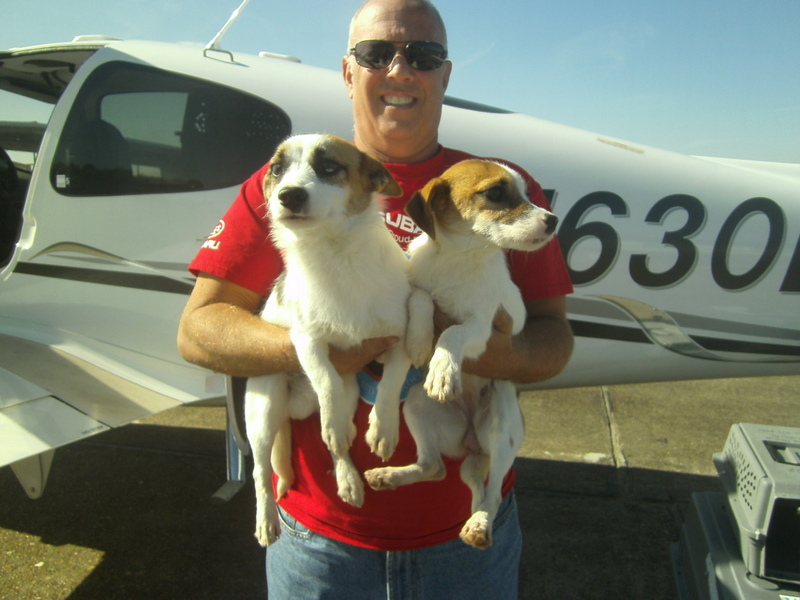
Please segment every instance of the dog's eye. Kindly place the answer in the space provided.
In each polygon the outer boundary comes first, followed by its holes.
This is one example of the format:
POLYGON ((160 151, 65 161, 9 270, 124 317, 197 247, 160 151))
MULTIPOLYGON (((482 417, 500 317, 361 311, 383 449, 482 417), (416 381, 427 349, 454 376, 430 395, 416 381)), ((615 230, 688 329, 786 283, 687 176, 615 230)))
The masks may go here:
POLYGON ((271 176, 276 177, 277 177, 281 176, 284 170, 282 165, 279 163, 272 163, 270 166, 270 172, 271 176))
POLYGON ((499 202, 503 200, 504 195, 504 191, 501 185, 496 185, 482 192, 486 199, 492 202, 499 202))
POLYGON ((315 170, 318 176, 323 177, 331 177, 336 175, 344 169, 342 165, 330 159, 324 159, 319 161, 315 167, 315 170))

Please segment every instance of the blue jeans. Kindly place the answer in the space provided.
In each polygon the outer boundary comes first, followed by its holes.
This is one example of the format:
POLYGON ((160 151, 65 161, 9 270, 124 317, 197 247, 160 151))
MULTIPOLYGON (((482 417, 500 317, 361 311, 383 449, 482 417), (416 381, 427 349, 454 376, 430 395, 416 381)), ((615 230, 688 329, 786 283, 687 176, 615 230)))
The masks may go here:
POLYGON ((267 550, 267 579, 269 600, 343 599, 352 600, 437 600, 474 598, 517 599, 519 567, 522 542, 516 503, 513 492, 501 504, 493 528, 493 544, 489 549, 481 550, 470 547, 459 539, 420 550, 387 552, 357 547, 311 532, 281 510, 282 536, 267 550))

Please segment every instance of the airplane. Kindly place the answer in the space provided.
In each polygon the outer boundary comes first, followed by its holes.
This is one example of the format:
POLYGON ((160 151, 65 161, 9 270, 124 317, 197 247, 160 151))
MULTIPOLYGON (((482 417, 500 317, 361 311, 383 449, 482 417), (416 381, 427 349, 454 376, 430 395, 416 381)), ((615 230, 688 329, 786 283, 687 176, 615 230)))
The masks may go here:
MULTIPOLYGON (((242 382, 187 364, 176 351, 177 323, 194 281, 185 268, 202 244, 215 244, 213 229, 243 180, 268 160, 277 144, 291 133, 320 132, 352 137, 352 111, 339 72, 304 65, 296 58, 268 53, 252 55, 222 49, 221 37, 236 15, 205 48, 85 35, 68 42, 0 51, 0 90, 54 105, 48 124, 0 120, 0 466, 10 465, 31 498, 41 496, 56 448, 176 406, 198 402, 226 402, 229 414, 228 484, 217 494, 224 500, 240 487, 247 444, 236 421, 236 398, 242 382)), ((448 96, 440 129, 441 143, 479 155, 505 158, 525 168, 542 184, 560 222, 558 235, 576 292, 568 298, 568 315, 576 337, 575 353, 565 371, 536 389, 692 379, 800 374, 800 165, 687 156, 448 96)), ((412 233, 416 227, 409 219, 398 224, 412 233)))

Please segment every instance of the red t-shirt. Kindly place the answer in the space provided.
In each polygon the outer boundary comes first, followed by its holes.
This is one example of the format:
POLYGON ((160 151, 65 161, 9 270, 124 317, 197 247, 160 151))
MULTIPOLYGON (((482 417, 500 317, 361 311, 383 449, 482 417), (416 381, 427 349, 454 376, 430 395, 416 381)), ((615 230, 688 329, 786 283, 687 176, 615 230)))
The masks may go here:
MULTIPOLYGON (((471 493, 458 474, 461 460, 445 459, 448 474, 444 480, 405 486, 393 491, 374 491, 366 485, 363 507, 356 508, 338 499, 331 457, 321 438, 319 416, 315 415, 304 420, 292 422, 292 458, 296 481, 280 504, 290 514, 309 529, 332 538, 359 546, 387 551, 417 549, 456 539, 463 524, 471 514, 471 493)), ((271 243, 262 186, 266 165, 244 183, 239 194, 188 268, 195 274, 202 272, 228 280, 265 296, 283 267, 279 253, 271 243)), ((459 151, 443 148, 430 160, 417 164, 386 164, 403 190, 402 197, 385 199, 384 210, 387 226, 403 248, 421 232, 403 210, 412 194, 452 165, 472 156, 459 151)), ((509 254, 510 271, 525 301, 571 293, 572 288, 558 242, 554 241, 535 253, 515 252, 509 254)), ((416 462, 416 446, 401 415, 400 439, 395 453, 387 464, 370 452, 365 440, 371 404, 361 401, 355 417, 358 433, 351 449, 351 456, 360 472, 386 465, 404 465, 416 462)), ((513 165, 528 181, 531 202, 549 208, 540 186, 524 171, 513 165)), ((503 493, 507 495, 513 484, 513 469, 505 479, 503 493)))

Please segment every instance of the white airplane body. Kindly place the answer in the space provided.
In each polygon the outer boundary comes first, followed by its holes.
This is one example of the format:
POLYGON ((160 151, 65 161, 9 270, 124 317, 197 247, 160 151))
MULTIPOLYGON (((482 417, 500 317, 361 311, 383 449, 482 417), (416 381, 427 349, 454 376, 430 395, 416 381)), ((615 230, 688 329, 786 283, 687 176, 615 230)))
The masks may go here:
MULTIPOLYGON (((194 281, 185 268, 212 229, 237 193, 238 185, 268 159, 279 140, 291 133, 324 132, 352 138, 352 109, 338 72, 306 66, 284 57, 256 56, 164 43, 77 38, 71 43, 0 51, 0 88, 56 104, 43 134, 30 124, 0 123, 0 147, 37 153, 29 183, 23 170, 0 213, 0 307, 0 466, 11 464, 32 497, 41 493, 54 448, 180 404, 225 397, 227 378, 184 363, 176 348, 177 323, 194 281)), ((439 136, 443 145, 514 162, 529 171, 544 187, 560 220, 558 234, 576 289, 567 306, 576 337, 574 357, 563 373, 539 387, 568 387, 703 378, 799 374, 800 366, 800 165, 691 157, 647 147, 460 100, 447 99, 439 136)))

